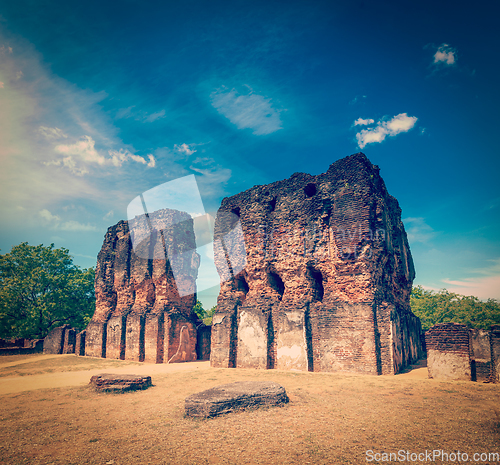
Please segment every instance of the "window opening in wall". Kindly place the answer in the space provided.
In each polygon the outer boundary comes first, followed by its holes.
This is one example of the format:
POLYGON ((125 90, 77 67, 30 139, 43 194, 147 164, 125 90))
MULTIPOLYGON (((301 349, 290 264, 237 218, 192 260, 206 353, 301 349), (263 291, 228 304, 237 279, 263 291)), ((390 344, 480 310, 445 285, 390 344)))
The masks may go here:
POLYGON ((315 195, 317 191, 316 185, 313 183, 309 183, 304 189, 304 193, 305 193, 307 197, 311 197, 315 195))
POLYGON ((279 275, 273 272, 269 272, 268 275, 268 281, 272 289, 273 289, 278 292, 279 296, 280 301, 282 297, 284 292, 285 287, 283 282, 279 276, 279 275))
POLYGON ((320 271, 313 268, 308 268, 309 279, 311 283, 313 291, 313 300, 318 301, 322 301, 324 294, 323 279, 322 274, 320 271))

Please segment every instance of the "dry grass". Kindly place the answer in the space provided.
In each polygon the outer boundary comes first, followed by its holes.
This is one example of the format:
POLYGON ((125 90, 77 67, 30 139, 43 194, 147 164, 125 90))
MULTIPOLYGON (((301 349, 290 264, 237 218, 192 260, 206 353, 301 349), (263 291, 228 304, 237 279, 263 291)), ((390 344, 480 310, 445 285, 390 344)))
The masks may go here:
MULTIPOLYGON (((147 390, 117 395, 97 393, 86 387, 44 389, 3 396, 0 408, 0 429, 1 433, 0 462, 4 464, 194 464, 313 464, 366 463, 365 450, 396 452, 401 449, 417 452, 436 449, 466 452, 500 452, 500 419, 498 412, 500 401, 500 386, 467 382, 449 382, 401 377, 379 377, 344 374, 323 374, 233 369, 212 369, 153 375, 153 387, 147 390), (240 412, 207 420, 195 420, 184 417, 184 400, 187 395, 224 383, 249 379, 277 381, 286 387, 291 403, 284 407, 240 412)), ((46 369, 35 364, 21 366, 25 376, 46 369)), ((83 360, 75 357, 65 362, 70 369, 81 370, 83 360)), ((109 361, 96 359, 93 363, 105 368, 109 361)))

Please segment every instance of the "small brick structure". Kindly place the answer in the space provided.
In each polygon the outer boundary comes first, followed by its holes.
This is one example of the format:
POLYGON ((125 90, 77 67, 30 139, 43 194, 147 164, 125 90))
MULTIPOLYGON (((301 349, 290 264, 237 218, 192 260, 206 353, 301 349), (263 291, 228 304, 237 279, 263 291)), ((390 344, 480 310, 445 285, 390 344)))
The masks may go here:
POLYGON ((123 374, 99 374, 91 377, 90 384, 96 390, 102 392, 121 392, 141 390, 146 389, 152 385, 151 376, 146 376, 123 374))
POLYGON ((498 376, 500 357, 500 325, 492 326, 490 331, 479 329, 470 329, 466 325, 455 323, 441 323, 435 325, 425 333, 425 342, 427 350, 427 363, 429 378, 457 380, 469 380, 481 382, 499 382, 498 376))
POLYGON ((75 354, 75 349, 77 329, 72 328, 67 324, 62 326, 54 328, 48 333, 44 340, 43 349, 43 354, 75 354))
POLYGON ((31 339, 19 338, 15 339, 7 340, 0 338, 0 355, 16 355, 33 354, 42 353, 43 349, 44 339, 31 339))

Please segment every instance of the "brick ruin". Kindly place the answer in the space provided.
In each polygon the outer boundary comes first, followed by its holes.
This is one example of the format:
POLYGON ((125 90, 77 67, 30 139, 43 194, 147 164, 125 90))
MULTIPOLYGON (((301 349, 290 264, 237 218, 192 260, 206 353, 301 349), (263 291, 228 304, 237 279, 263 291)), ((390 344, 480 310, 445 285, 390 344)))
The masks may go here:
POLYGON ((214 239, 215 262, 222 276, 230 265, 231 279, 222 283, 212 327, 211 362, 212 367, 231 367, 320 371, 327 372, 340 371, 385 374, 396 373, 423 356, 420 321, 411 311, 409 301, 414 275, 413 263, 397 200, 388 193, 377 166, 371 164, 364 154, 359 153, 333 163, 326 173, 315 176, 298 172, 288 179, 263 186, 256 186, 242 193, 223 200, 217 214, 214 239), (231 235, 237 221, 242 225, 244 246, 231 235))
POLYGON ((425 337, 427 352, 427 362, 429 377, 437 379, 469 380, 487 382, 500 382, 500 325, 493 325, 490 331, 479 329, 470 329, 466 325, 454 323, 441 323, 435 325, 425 333, 425 337))
POLYGON ((196 301, 195 284, 199 263, 199 257, 196 252, 195 238, 191 216, 175 210, 163 209, 150 214, 137 216, 131 221, 121 221, 108 229, 97 262, 95 283, 96 297, 96 310, 85 332, 85 355, 90 356, 160 363, 177 362, 196 360, 196 316, 193 310, 196 301), (190 289, 190 295, 180 295, 178 289, 181 284, 183 289, 190 289), (179 257, 174 266, 170 257, 179 257))

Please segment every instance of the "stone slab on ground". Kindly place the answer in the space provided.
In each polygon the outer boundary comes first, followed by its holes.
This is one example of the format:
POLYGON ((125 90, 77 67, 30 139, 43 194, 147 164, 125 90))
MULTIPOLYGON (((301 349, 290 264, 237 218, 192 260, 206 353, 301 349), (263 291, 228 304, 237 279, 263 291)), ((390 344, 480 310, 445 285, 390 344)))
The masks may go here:
POLYGON ((122 392, 134 390, 141 390, 146 389, 152 385, 151 378, 150 376, 146 376, 123 374, 113 374, 105 373, 92 376, 89 384, 93 386, 96 390, 104 392, 122 392))
POLYGON ((265 381, 241 381, 222 385, 188 396, 185 400, 185 410, 186 416, 202 418, 207 418, 247 408, 266 406, 279 406, 289 402, 285 388, 278 383, 265 381))

